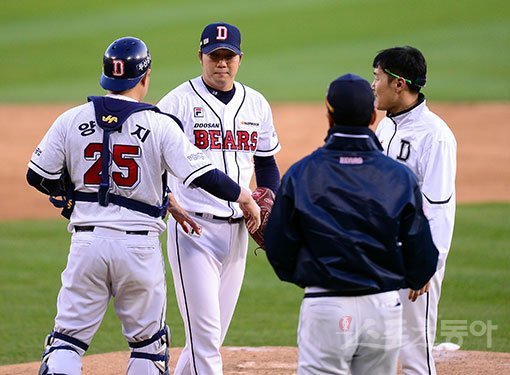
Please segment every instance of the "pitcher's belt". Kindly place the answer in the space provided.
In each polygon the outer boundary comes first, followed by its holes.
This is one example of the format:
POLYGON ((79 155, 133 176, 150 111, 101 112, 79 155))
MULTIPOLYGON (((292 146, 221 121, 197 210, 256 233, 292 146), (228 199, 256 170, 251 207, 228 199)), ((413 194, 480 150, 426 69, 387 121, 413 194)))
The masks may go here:
POLYGON ((207 219, 211 219, 223 221, 226 221, 231 224, 236 223, 238 223, 244 220, 244 217, 235 218, 231 217, 226 217, 218 216, 206 213, 194 212, 194 215, 200 217, 207 219))

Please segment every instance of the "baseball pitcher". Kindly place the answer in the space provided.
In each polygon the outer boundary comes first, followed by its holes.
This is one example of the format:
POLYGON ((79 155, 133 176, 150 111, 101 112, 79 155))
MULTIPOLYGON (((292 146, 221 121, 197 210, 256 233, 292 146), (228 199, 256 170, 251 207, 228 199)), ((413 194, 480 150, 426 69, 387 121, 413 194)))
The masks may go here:
MULTIPOLYGON (((224 172, 243 187, 248 188, 255 167, 257 185, 276 191, 279 184, 279 172, 273 157, 280 149, 269 104, 261 94, 234 80, 243 56, 240 48, 241 36, 238 27, 225 23, 215 23, 206 26, 201 35, 198 57, 202 67, 202 75, 185 82, 164 96, 157 105, 162 111, 176 115, 182 122, 184 133, 193 144, 207 155, 215 167, 224 172)), ((169 178, 170 188, 180 204, 203 229, 200 237, 187 235, 172 217, 168 221, 168 255, 172 270, 177 298, 186 333, 186 344, 176 366, 175 374, 222 374, 222 364, 220 349, 228 329, 238 298, 244 274, 247 253, 248 237, 242 213, 237 203, 218 199, 204 191, 187 187, 174 178, 169 178)))

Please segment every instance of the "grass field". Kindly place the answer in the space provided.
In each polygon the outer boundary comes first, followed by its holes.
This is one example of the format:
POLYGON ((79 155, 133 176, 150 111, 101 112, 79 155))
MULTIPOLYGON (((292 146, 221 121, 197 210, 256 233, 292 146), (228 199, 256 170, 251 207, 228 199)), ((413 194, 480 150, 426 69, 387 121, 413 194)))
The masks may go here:
MULTIPOLYGON (((492 204, 460 205, 458 209, 454 240, 449 259, 440 308, 440 320, 465 320, 466 329, 457 331, 468 333, 463 338, 462 349, 510 352, 510 307, 508 303, 510 296, 510 255, 507 250, 510 239, 510 203, 492 204), (487 334, 479 334, 490 320, 498 328, 491 331, 490 348, 487 334)), ((44 337, 52 328, 57 295, 60 284, 60 274, 65 266, 70 238, 66 231, 66 220, 15 222, 0 222, 0 351, 0 364, 17 363, 38 360, 41 353, 44 337)), ((274 274, 263 253, 259 251, 256 257, 251 250, 248 261, 246 276, 239 303, 225 345, 234 346, 296 345, 296 325, 302 290, 292 285, 280 282, 274 274)), ((89 353, 94 353, 127 350, 127 346, 121 334, 120 323, 110 307, 105 319, 93 341, 89 353)), ((167 321, 173 332, 173 346, 182 346, 184 342, 183 330, 171 283, 171 275, 167 274, 169 293, 167 321)), ((438 341, 444 341, 444 337, 438 337, 438 341)))
MULTIPOLYGON (((484 0, 410 2, 405 0, 216 0, 174 0, 118 1, 20 0, 2 2, 0 17, 0 53, 4 73, 0 85, 0 103, 80 102, 87 96, 103 93, 98 83, 103 51, 113 39, 127 35, 137 36, 148 42, 153 58, 153 75, 148 101, 154 102, 175 85, 201 73, 196 56, 199 36, 204 25, 220 20, 237 24, 242 31, 245 56, 237 79, 259 90, 271 101, 321 101, 328 82, 341 74, 351 71, 372 80, 371 62, 378 50, 391 46, 409 44, 420 48, 427 58, 429 75, 425 95, 436 101, 510 101, 510 1, 484 0)), ((510 204, 463 205, 459 207, 454 241, 446 276, 440 308, 440 320, 464 320, 468 335, 463 337, 463 348, 510 352, 510 284, 509 280, 510 204), (495 326, 489 347, 488 333, 478 334, 489 321, 495 326)), ((52 327, 61 272, 65 266, 70 236, 65 232, 66 221, 0 222, 0 364, 39 360, 44 338, 52 327)), ((279 282, 262 254, 249 256, 246 281, 225 345, 294 345, 298 311, 302 292, 297 287, 279 282)), ((88 353, 128 350, 117 319, 110 309, 88 353)), ((169 284, 168 322, 173 331, 173 346, 183 346, 184 336, 173 293, 169 284)), ((1 118, 1 126, 9 126, 7 118, 1 118)))
POLYGON ((371 61, 378 50, 396 45, 410 44, 420 48, 428 59, 429 73, 427 95, 435 100, 509 100, 510 42, 510 2, 502 0, 466 0, 461 2, 438 0, 411 2, 404 0, 261 0, 173 1, 147 0, 142 3, 134 0, 113 1, 89 0, 85 2, 57 0, 20 0, 3 2, 0 17, 0 55, 4 64, 4 74, 0 84, 0 102, 82 101, 86 96, 103 92, 98 83, 103 52, 111 41, 121 36, 132 35, 140 37, 148 43, 153 56, 153 78, 148 100, 154 102, 175 85, 201 73, 196 54, 201 30, 208 23, 222 20, 237 24, 241 28, 245 58, 238 76, 239 80, 258 89, 271 100, 321 100, 326 86, 332 79, 346 72, 358 73, 368 79, 372 77, 371 61))

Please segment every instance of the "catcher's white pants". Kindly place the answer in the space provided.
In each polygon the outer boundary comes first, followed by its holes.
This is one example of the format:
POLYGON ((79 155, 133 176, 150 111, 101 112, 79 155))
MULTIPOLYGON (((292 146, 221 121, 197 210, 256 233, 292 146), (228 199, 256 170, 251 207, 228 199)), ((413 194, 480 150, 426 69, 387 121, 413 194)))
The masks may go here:
POLYGON ((177 299, 186 334, 186 343, 175 368, 175 374, 222 374, 222 362, 220 350, 232 318, 239 295, 245 270, 248 242, 248 233, 244 221, 233 224, 223 221, 194 217, 195 221, 202 226, 202 235, 198 237, 186 234, 171 216, 168 220, 168 256, 172 271, 177 299))
POLYGON ((399 290, 403 306, 402 344, 399 356, 399 360, 402 366, 402 375, 436 375, 435 365, 432 353, 436 332, 438 307, 441 290, 441 285, 444 277, 445 267, 441 267, 431 278, 429 292, 419 297, 415 302, 411 302, 408 298, 409 289, 399 290))
POLYGON ((402 316, 402 308, 397 290, 373 295, 354 297, 322 297, 304 298, 300 310, 298 333, 298 375, 337 374, 356 374, 388 375, 396 372, 396 364, 401 338, 402 316))
MULTIPOLYGON (((123 336, 130 342, 145 340, 151 337, 163 327, 166 313, 166 289, 163 259, 158 234, 153 232, 148 235, 129 235, 124 232, 96 227, 93 232, 79 232, 73 234, 67 265, 61 276, 62 283, 57 302, 57 314, 55 318, 55 330, 89 344, 102 321, 110 299, 114 296, 114 305, 116 313, 122 323, 123 336)), ((47 361, 49 373, 72 374, 81 374, 83 350, 78 350, 79 354, 69 350, 54 350, 47 361)), ((130 358, 128 366, 128 374, 161 374, 150 360, 130 358)), ((140 350, 151 353, 157 350, 158 342, 140 350)), ((69 343, 56 339, 52 346, 70 345, 69 343)))

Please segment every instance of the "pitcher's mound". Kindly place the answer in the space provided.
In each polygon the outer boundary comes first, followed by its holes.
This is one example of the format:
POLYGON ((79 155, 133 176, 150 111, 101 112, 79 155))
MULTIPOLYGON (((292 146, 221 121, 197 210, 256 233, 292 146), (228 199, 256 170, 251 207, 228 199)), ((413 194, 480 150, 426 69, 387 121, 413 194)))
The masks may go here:
MULTIPOLYGON (((224 347, 222 351, 224 366, 224 374, 265 375, 286 375, 295 374, 297 361, 297 348, 293 347, 224 347)), ((498 353, 471 351, 457 351, 453 352, 437 352, 435 357, 438 374, 458 375, 501 374, 510 373, 510 353, 498 353)), ((115 352, 111 353, 84 356, 83 375, 117 375, 125 373, 129 352, 115 352)), ((13 375, 36 374, 39 367, 39 363, 34 362, 25 364, 11 365, 0 367, 0 375, 13 375)), ((171 371, 175 366, 176 361, 181 350, 180 348, 172 348, 171 353, 171 371)))

